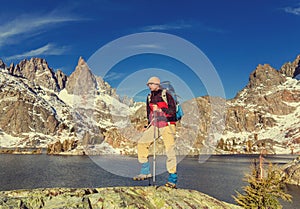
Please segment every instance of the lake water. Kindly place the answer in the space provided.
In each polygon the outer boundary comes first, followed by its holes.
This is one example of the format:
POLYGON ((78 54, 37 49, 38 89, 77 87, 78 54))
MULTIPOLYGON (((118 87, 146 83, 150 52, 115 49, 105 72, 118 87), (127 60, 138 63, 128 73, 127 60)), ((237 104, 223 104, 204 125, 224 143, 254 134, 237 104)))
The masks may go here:
MULTIPOLYGON (((20 155, 0 154, 0 190, 25 189, 52 187, 100 187, 123 186, 135 186, 148 185, 148 181, 137 182, 128 177, 133 173, 138 174, 138 164, 136 158, 104 156, 100 156, 93 159, 88 156, 59 156, 37 155, 20 155), (113 169, 109 171, 108 166, 113 167, 120 167, 119 171, 113 169)), ((207 159, 199 161, 198 157, 185 157, 178 165, 178 188, 193 189, 205 193, 220 200, 236 204, 231 196, 236 194, 235 191, 243 192, 241 187, 247 184, 243 182, 244 174, 249 172, 251 163, 254 159, 258 159, 258 156, 252 155, 229 155, 225 156, 211 156, 207 159)), ((290 209, 300 208, 300 187, 288 185, 287 190, 293 197, 293 203, 281 202, 285 208, 290 209)), ((167 178, 167 173, 163 172, 164 165, 159 163, 161 159, 157 158, 157 173, 155 185, 163 185, 167 178)), ((266 161, 281 164, 286 163, 295 158, 297 156, 282 155, 266 156, 266 161)), ((163 158, 160 162, 164 162, 163 158)))

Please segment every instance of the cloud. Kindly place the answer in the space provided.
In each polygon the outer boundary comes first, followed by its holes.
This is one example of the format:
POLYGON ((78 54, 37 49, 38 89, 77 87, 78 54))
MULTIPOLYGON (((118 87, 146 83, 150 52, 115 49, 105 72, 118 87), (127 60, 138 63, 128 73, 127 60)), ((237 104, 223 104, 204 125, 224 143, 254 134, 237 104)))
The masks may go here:
POLYGON ((285 9, 284 7, 284 11, 288 13, 290 13, 296 15, 300 15, 300 7, 294 8, 290 7, 286 7, 285 9))
POLYGON ((159 31, 174 30, 178 30, 190 28, 192 27, 192 25, 184 23, 185 22, 181 22, 179 23, 174 23, 168 24, 156 25, 146 26, 141 29, 144 31, 159 31))
POLYGON ((146 32, 153 31, 161 31, 178 30, 182 30, 195 28, 199 29, 199 28, 203 30, 218 33, 225 33, 227 32, 222 29, 220 29, 207 26, 198 22, 190 21, 189 22, 185 21, 178 21, 174 23, 147 26, 141 28, 141 30, 146 32))
POLYGON ((299 6, 297 7, 288 7, 284 8, 284 11, 291 14, 298 15, 296 16, 300 15, 300 7, 299 6))
POLYGON ((22 15, 12 20, 0 25, 0 47, 8 44, 12 42, 19 42, 29 37, 42 32, 46 30, 51 26, 56 26, 61 23, 64 23, 74 21, 80 21, 84 19, 66 15, 64 16, 59 16, 56 12, 52 12, 52 13, 44 15, 22 15))
POLYGON ((22 59, 28 57, 33 57, 43 55, 60 55, 64 53, 68 50, 68 47, 57 47, 53 44, 50 43, 42 47, 26 52, 25 52, 21 54, 15 55, 8 57, 4 58, 7 60, 22 59))

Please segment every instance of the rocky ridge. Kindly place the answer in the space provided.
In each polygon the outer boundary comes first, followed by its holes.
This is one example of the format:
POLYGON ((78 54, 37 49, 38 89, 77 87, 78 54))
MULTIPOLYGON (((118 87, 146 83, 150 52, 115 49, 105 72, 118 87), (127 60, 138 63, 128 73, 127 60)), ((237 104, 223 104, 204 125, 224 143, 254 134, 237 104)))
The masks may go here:
POLYGON ((241 207, 221 201, 202 193, 194 190, 172 189, 165 187, 155 187, 123 187, 101 188, 57 188, 26 190, 0 191, 0 207, 4 209, 13 208, 26 208, 30 209, 41 208, 86 208, 90 209, 95 208, 105 208, 109 209, 116 208, 141 208, 148 209, 171 208, 203 208, 236 209, 241 207))
MULTIPOLYGON (((112 117, 117 118, 111 110, 113 108, 113 104, 119 106, 126 106, 121 103, 113 88, 101 78, 93 75, 82 57, 79 59, 78 64, 74 72, 68 77, 61 71, 54 72, 48 65, 45 60, 38 58, 32 58, 29 60, 24 60, 15 66, 12 64, 8 68, 1 60, 0 77, 0 147, 5 148, 47 148, 48 145, 55 144, 58 146, 66 141, 77 141, 76 146, 71 146, 73 149, 66 150, 71 154, 83 154, 89 144, 97 144, 105 150, 98 153, 102 153, 112 149, 109 144, 105 143, 103 137, 103 133, 113 125, 112 117), (91 94, 86 94, 86 89, 92 89, 91 94), (86 122, 89 118, 93 118, 93 122, 86 122), (79 83, 84 84, 79 87, 79 83), (93 96, 92 100, 89 95, 93 96), (89 88, 82 88, 85 86, 89 88)), ((56 150, 53 147, 49 150, 56 150)))
POLYGON ((9 73, 17 77, 25 78, 31 82, 34 85, 40 86, 57 92, 65 87, 67 76, 60 70, 56 72, 58 73, 54 73, 52 69, 50 69, 46 61, 46 60, 39 58, 32 58, 29 60, 24 60, 15 66, 13 65, 15 64, 10 65, 8 69, 9 73))
POLYGON ((294 62, 284 64, 279 71, 273 68, 269 65, 260 65, 251 73, 248 85, 236 95, 234 99, 227 101, 227 105, 226 128, 222 137, 218 145, 218 149, 230 151, 233 153, 259 153, 261 152, 273 154, 286 153, 284 154, 296 153, 300 151, 299 143, 300 131, 300 81, 295 78, 298 74, 300 56, 298 56, 294 62))
MULTIPOLYGON (((36 148, 48 148, 57 154, 61 152, 72 154, 102 154, 106 153, 123 154, 136 154, 136 141, 143 126, 147 123, 144 103, 137 103, 120 99, 113 88, 101 78, 93 74, 84 60, 81 56, 73 73, 68 77, 61 71, 54 72, 43 59, 37 58, 22 61, 15 66, 13 64, 8 67, 0 60, 0 147, 9 148, 21 147, 36 148), (71 149, 61 149, 65 140, 65 145, 71 149), (75 142, 76 146, 71 144, 75 142)), ((287 154, 300 152, 300 81, 296 79, 300 72, 299 68, 300 55, 292 62, 285 63, 278 71, 267 64, 260 65, 251 73, 248 84, 233 99, 229 100, 205 96, 186 101, 182 105, 186 115, 178 125, 178 129, 176 145, 177 153, 181 155, 203 153, 204 147, 207 152, 215 154, 238 153, 282 153, 287 154), (208 140, 210 130, 217 131, 223 131, 219 140, 214 144, 208 140), (191 135, 190 123, 197 124, 199 130, 191 135), (217 117, 224 109, 226 118, 221 119, 217 117), (211 103, 216 103, 216 107, 212 112, 211 103), (193 105, 198 107, 191 110, 193 105), (223 125, 218 122, 224 121, 223 125), (222 105, 227 107, 222 109, 222 105)), ((156 154, 164 154, 163 144, 158 140, 156 154)))

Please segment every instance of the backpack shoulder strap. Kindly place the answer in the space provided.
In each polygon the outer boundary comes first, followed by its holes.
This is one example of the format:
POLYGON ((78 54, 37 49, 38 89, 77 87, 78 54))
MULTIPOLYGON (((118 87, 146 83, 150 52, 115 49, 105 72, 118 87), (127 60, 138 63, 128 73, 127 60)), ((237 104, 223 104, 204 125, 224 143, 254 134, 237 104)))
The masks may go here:
POLYGON ((164 102, 168 105, 167 97, 166 93, 167 91, 168 90, 164 89, 162 91, 162 98, 164 102))
MULTIPOLYGON (((161 96, 162 96, 163 101, 167 104, 168 104, 166 92, 168 91, 165 89, 163 89, 162 92, 161 96)), ((147 98, 148 100, 149 105, 151 101, 151 94, 148 94, 147 98)))

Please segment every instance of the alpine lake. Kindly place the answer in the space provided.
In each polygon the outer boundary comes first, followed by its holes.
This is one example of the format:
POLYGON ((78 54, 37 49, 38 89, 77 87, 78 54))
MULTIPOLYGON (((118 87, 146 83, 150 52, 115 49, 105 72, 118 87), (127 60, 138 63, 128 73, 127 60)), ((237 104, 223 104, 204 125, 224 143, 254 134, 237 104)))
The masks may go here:
MULTIPOLYGON (((36 155, 26 155, 0 154, 0 191, 20 189, 48 188, 59 187, 83 188, 92 187, 136 186, 160 185, 164 185, 167 179, 168 174, 165 169, 165 158, 157 156, 155 160, 155 169, 156 175, 154 181, 133 181, 131 177, 139 173, 139 166, 136 157, 122 156, 53 156, 44 154, 36 155)), ((259 155, 214 155, 210 156, 190 157, 179 157, 177 170, 178 174, 178 188, 198 190, 199 191, 226 202, 236 204, 232 196, 236 196, 236 191, 243 192, 242 187, 248 184, 243 181, 246 173, 249 173, 251 164, 258 159, 259 155)), ((293 196, 293 202, 291 203, 280 201, 284 209, 294 209, 300 207, 300 186, 286 185, 286 191, 293 196)), ((264 157, 266 166, 270 162, 280 165, 287 163, 297 157, 296 155, 268 155, 264 157)), ((153 160, 151 156, 150 160, 153 168, 153 160)))

